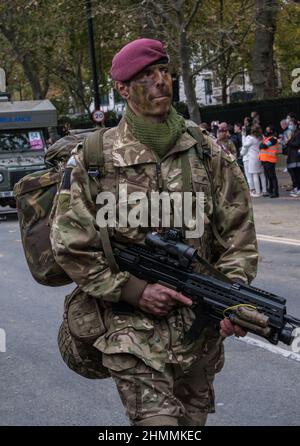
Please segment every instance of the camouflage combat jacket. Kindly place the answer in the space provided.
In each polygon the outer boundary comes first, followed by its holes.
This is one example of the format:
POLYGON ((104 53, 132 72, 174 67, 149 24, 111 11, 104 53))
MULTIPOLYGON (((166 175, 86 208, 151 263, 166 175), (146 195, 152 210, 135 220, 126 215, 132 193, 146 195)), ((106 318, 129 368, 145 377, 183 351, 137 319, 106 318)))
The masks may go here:
POLYGON ((224 141, 218 141, 218 145, 226 152, 231 154, 236 160, 237 156, 237 151, 235 145, 231 139, 228 139, 224 141))
MULTIPOLYGON (((218 338, 218 333, 205 329, 197 342, 187 343, 183 341, 185 332, 189 329, 194 319, 194 313, 190 308, 184 307, 175 309, 166 317, 158 318, 137 309, 130 315, 117 315, 112 312, 111 303, 120 300, 121 289, 131 276, 126 272, 112 273, 102 252, 100 235, 96 220, 96 210, 95 200, 91 194, 90 179, 84 166, 82 148, 79 144, 74 151, 71 164, 72 170, 69 188, 60 190, 57 207, 51 230, 51 242, 56 260, 77 285, 85 292, 99 300, 106 332, 95 341, 94 346, 104 353, 105 366, 118 368, 118 362, 109 359, 122 354, 120 369, 132 366, 135 357, 142 359, 145 363, 156 370, 163 371, 166 363, 180 363, 183 368, 188 367, 197 357, 198 351, 205 352, 218 338)), ((258 255, 252 209, 248 189, 243 176, 232 155, 225 153, 209 136, 204 136, 205 143, 209 150, 208 161, 213 180, 213 192, 202 161, 195 150, 196 140, 187 132, 183 133, 175 145, 164 158, 158 161, 155 153, 134 138, 124 118, 116 128, 109 129, 104 135, 105 176, 100 180, 100 190, 114 192, 118 202, 118 184, 127 183, 128 193, 135 191, 146 192, 164 190, 171 192, 182 191, 182 153, 187 152, 191 170, 192 190, 205 193, 205 228, 203 236, 197 240, 192 239, 192 244, 198 248, 198 253, 230 278, 249 282, 255 277, 258 255), (220 244, 214 235, 212 221, 225 244, 220 244)), ((143 242, 145 232, 137 228, 113 228, 118 236, 137 242, 143 242)), ((199 264, 198 271, 202 270, 199 264)))

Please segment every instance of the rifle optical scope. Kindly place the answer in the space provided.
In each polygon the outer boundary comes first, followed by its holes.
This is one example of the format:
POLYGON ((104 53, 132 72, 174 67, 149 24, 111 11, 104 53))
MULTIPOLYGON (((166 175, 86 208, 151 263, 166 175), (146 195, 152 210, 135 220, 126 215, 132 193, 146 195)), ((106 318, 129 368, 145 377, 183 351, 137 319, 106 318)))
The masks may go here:
POLYGON ((161 234, 148 232, 145 239, 146 244, 157 251, 161 251, 165 254, 168 254, 172 257, 184 263, 190 263, 196 259, 197 254, 197 250, 184 243, 183 242, 179 231, 175 229, 171 229, 161 234))

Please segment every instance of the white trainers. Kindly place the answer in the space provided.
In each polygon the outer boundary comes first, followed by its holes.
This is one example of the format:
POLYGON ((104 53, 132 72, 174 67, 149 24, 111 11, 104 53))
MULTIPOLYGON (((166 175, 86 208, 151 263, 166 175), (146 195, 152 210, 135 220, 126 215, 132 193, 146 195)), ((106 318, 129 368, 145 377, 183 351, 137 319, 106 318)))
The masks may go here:
POLYGON ((290 194, 291 197, 296 198, 300 198, 300 189, 296 190, 296 192, 290 194))
POLYGON ((298 192, 298 190, 296 187, 292 189, 289 195, 291 196, 295 196, 293 195, 298 192))
POLYGON ((254 193, 256 192, 250 194, 252 198, 253 197, 255 198, 262 197, 263 194, 261 193, 254 193))

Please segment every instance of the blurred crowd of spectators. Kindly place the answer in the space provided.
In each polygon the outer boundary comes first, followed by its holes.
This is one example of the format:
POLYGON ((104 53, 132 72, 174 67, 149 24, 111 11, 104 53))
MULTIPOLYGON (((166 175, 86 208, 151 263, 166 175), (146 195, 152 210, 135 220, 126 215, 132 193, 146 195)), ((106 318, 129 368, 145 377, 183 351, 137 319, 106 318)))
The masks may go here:
POLYGON ((280 123, 281 133, 277 134, 274 126, 270 124, 263 130, 260 124, 260 118, 257 112, 253 111, 250 117, 245 117, 242 123, 238 122, 234 124, 223 122, 213 121, 210 125, 206 123, 201 123, 200 126, 205 132, 215 139, 218 144, 224 151, 233 155, 236 159, 247 180, 252 197, 266 197, 275 198, 279 197, 279 192, 278 181, 276 173, 276 165, 278 161, 278 155, 281 153, 287 157, 287 164, 286 168, 291 178, 290 196, 294 198, 300 198, 300 123, 296 118, 295 113, 289 113, 280 123))

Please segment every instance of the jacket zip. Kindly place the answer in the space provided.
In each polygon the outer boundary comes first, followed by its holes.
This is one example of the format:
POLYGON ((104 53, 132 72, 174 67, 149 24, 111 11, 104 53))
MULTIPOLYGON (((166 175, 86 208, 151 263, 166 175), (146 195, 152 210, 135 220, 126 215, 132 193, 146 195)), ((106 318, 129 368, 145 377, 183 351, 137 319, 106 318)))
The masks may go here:
POLYGON ((157 183, 157 185, 159 192, 161 192, 163 188, 163 183, 161 175, 161 163, 157 163, 156 166, 157 183))

